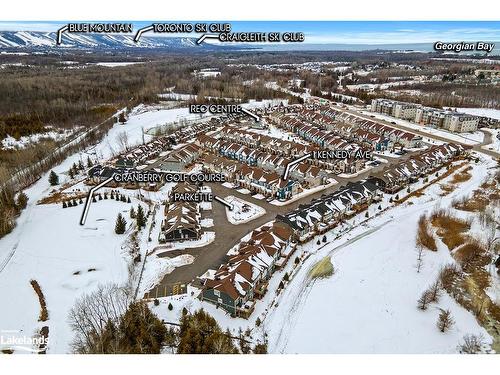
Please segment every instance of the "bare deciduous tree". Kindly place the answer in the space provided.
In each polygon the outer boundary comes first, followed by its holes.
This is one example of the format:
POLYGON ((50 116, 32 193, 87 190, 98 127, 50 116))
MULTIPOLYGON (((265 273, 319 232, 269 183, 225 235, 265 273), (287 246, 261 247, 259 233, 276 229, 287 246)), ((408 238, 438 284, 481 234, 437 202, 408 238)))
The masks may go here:
POLYGON ((460 353, 469 354, 475 354, 480 353, 484 344, 484 338, 482 334, 476 335, 470 334, 468 334, 463 337, 463 343, 461 343, 458 347, 458 349, 460 353))
POLYGON ((125 312, 131 300, 131 294, 127 289, 120 287, 115 284, 107 284, 105 285, 99 285, 95 291, 89 294, 84 295, 77 300, 74 306, 70 311, 68 319, 75 336, 72 346, 73 350, 78 353, 87 353, 93 342, 92 338, 102 333, 107 323, 110 322, 118 324, 120 318, 125 312))
POLYGON ((424 251, 424 247, 420 245, 417 245, 417 260, 415 268, 416 267, 417 272, 418 274, 423 266, 424 251))

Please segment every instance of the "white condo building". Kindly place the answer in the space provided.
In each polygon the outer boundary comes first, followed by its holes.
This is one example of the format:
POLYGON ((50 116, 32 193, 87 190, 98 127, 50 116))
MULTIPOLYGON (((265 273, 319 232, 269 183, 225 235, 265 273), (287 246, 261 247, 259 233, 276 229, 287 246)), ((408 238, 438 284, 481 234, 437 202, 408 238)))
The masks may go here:
POLYGON ((477 130, 480 118, 475 116, 448 110, 443 110, 430 107, 425 107, 419 104, 402 102, 388 99, 373 99, 371 105, 371 111, 414 122, 418 124, 427 125, 437 128, 441 128, 455 132, 471 132, 477 130))

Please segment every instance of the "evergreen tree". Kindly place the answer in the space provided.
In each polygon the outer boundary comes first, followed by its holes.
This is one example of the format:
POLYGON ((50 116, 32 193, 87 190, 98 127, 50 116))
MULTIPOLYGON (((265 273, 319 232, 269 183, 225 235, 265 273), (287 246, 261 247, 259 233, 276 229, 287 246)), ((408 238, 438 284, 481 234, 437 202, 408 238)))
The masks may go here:
POLYGON ((63 208, 67 208, 66 202, 64 201, 63 200, 62 206, 63 208))
POLYGON ((124 124, 127 120, 125 115, 124 112, 122 112, 119 114, 118 121, 122 124, 124 124))
POLYGON ((121 213, 119 213, 116 220, 115 229, 115 233, 117 234, 121 234, 125 233, 126 228, 126 224, 127 224, 121 213))
POLYGON ((256 344, 253 350, 253 353, 256 354, 267 354, 267 344, 265 343, 258 343, 260 344, 256 344))
POLYGON ((166 329, 162 322, 152 313, 144 302, 140 301, 130 304, 124 314, 117 319, 109 319, 104 323, 102 328, 98 330, 90 328, 86 332, 85 341, 76 350, 77 353, 96 354, 159 354, 162 347, 167 344, 173 346, 177 340, 175 331, 166 329))
POLYGON ((134 207, 131 207, 130 212, 130 218, 136 218, 136 213, 134 207))
POLYGON ((146 219, 144 213, 144 211, 141 205, 139 205, 137 211, 136 220, 138 228, 140 229, 146 225, 146 219))
POLYGON ((78 169, 80 170, 84 170, 84 166, 82 161, 80 160, 78 164, 78 169))
POLYGON ((20 192, 17 198, 17 200, 16 204, 18 208, 22 210, 22 209, 26 208, 28 200, 29 200, 28 196, 23 192, 20 192))
POLYGON ((130 196, 129 198, 128 196, 127 203, 131 203, 131 201, 130 196))
POLYGON ((89 156, 87 158, 87 167, 90 168, 94 165, 93 164, 89 156))
POLYGON ((57 174, 52 170, 49 175, 49 181, 50 185, 54 186, 59 184, 59 178, 57 174))
POLYGON ((70 168, 68 172, 68 174, 71 180, 72 179, 73 179, 75 175, 73 168, 70 168))
POLYGON ((145 353, 152 354, 159 354, 162 347, 167 339, 168 331, 156 315, 151 312, 146 303, 139 301, 131 304, 119 323, 121 353, 141 354, 145 353))
POLYGON ((173 307, 171 303, 169 303, 168 306, 168 310, 171 311, 173 310, 173 307))
POLYGON ((236 353, 238 352, 232 340, 228 331, 223 332, 216 320, 202 309, 192 314, 183 314, 180 321, 179 340, 179 344, 177 348, 177 353, 188 353, 197 354, 195 353, 212 354, 236 353))

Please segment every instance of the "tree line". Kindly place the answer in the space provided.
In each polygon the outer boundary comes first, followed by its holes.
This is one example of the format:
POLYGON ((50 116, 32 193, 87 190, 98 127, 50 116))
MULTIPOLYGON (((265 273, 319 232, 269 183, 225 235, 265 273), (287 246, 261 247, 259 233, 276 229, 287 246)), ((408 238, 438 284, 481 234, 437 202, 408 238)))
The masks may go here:
MULTIPOLYGON (((214 318, 202 309, 190 313, 186 308, 182 308, 182 315, 179 322, 164 322, 153 312, 145 301, 134 301, 129 290, 112 284, 98 286, 96 290, 79 298, 69 313, 69 322, 74 334, 72 349, 74 353, 83 354, 157 354, 163 352, 172 352, 186 354, 235 354, 239 353, 246 354, 263 354, 267 352, 267 342, 262 342, 253 343, 250 338, 250 331, 244 332, 240 330, 236 336, 222 329, 214 318)), ((171 302, 167 309, 173 310, 171 302)), ((155 301, 155 305, 159 307, 159 302, 155 301)))

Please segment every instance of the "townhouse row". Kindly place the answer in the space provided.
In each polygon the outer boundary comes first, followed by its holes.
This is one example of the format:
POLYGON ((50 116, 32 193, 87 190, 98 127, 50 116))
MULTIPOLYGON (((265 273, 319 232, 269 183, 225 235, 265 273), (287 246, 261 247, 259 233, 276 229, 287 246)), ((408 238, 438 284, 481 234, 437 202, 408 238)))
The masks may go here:
POLYGON ((194 124, 180 128, 168 135, 157 137, 150 142, 136 146, 117 157, 114 162, 114 166, 117 168, 134 168, 140 165, 144 165, 151 160, 169 155, 168 151, 172 150, 176 145, 187 142, 196 137, 197 135, 214 130, 220 123, 220 120, 212 119, 210 121, 194 124))
POLYGON ((430 174, 441 168, 444 165, 465 154, 469 147, 458 144, 449 143, 437 146, 433 146, 427 150, 423 151, 410 159, 387 167, 381 172, 372 176, 377 179, 381 188, 388 193, 396 193, 405 187, 410 183, 415 181, 419 178, 430 174))
POLYGON ((200 204, 193 202, 179 201, 175 202, 171 200, 174 193, 193 193, 197 191, 197 187, 191 184, 181 183, 175 186, 171 191, 169 195, 169 200, 165 203, 164 218, 162 221, 158 239, 160 243, 179 241, 183 241, 196 240, 200 239, 202 234, 200 204))
MULTIPOLYGON (((207 151, 219 156, 225 157, 247 165, 251 167, 256 167, 268 172, 273 172, 282 176, 286 167, 293 159, 280 152, 271 153, 258 149, 250 148, 246 146, 219 138, 219 139, 204 135, 197 138, 196 144, 203 148, 207 151)), ((308 160, 292 166, 290 177, 297 181, 305 188, 312 188, 327 183, 328 177, 328 173, 324 170, 333 169, 335 165, 343 164, 343 160, 330 162, 319 160, 308 160)), ((346 168, 340 168, 341 170, 346 168)))
POLYGON ((291 241, 304 242, 317 235, 324 232, 336 226, 344 220, 367 208, 369 204, 380 200, 382 196, 382 192, 376 181, 370 178, 357 182, 350 182, 346 185, 341 187, 335 192, 328 194, 324 194, 319 198, 313 199, 310 203, 301 205, 296 209, 284 215, 277 215, 275 221, 275 226, 292 232, 291 241))
POLYGON ((443 144, 422 152, 418 155, 409 160, 403 161, 394 166, 390 166, 380 173, 358 182, 351 182, 332 193, 323 195, 319 198, 313 199, 309 204, 301 205, 295 210, 283 215, 276 215, 275 226, 284 228, 292 231, 292 241, 305 242, 315 235, 331 229, 344 220, 366 209, 370 204, 380 201, 384 193, 395 193, 420 178, 430 174, 464 154, 467 150, 464 146, 453 144, 443 144))
POLYGON ((301 188, 299 183, 293 179, 289 179, 284 182, 276 172, 267 171, 261 168, 247 165, 222 157, 211 154, 204 155, 203 169, 208 172, 222 173, 227 181, 235 183, 237 187, 245 188, 249 190, 263 195, 268 198, 274 198, 283 201, 288 199, 299 192, 301 188))
POLYGON ((271 117, 273 122, 278 126, 295 133, 303 138, 312 142, 326 149, 341 149, 354 150, 362 148, 374 151, 382 151, 400 146, 408 148, 420 147, 422 141, 421 137, 414 134, 390 127, 343 112, 327 107, 320 107, 314 111, 321 111, 321 118, 313 125, 304 122, 303 114, 304 110, 296 113, 286 114, 280 113, 271 117))
POLYGON ((248 240, 242 241, 227 253, 227 261, 214 272, 206 274, 202 281, 202 290, 199 298, 203 301, 209 302, 226 311, 234 317, 248 318, 255 308, 255 300, 263 297, 268 288, 269 280, 276 269, 281 268, 287 261, 295 249, 296 245, 291 239, 291 233, 288 229, 270 225, 254 230, 250 235, 248 240))
POLYGON ((319 109, 325 116, 330 117, 334 122, 330 126, 338 131, 340 135, 354 139, 362 140, 371 145, 372 149, 378 151, 389 149, 393 149, 399 146, 407 148, 417 148, 422 146, 422 137, 418 135, 402 130, 398 129, 370 120, 365 119, 352 114, 334 109, 330 107, 323 107, 319 109), (363 131, 357 134, 358 129, 363 131))
MULTIPOLYGON (((302 156, 313 151, 317 151, 323 149, 318 145, 301 144, 263 135, 257 134, 236 128, 232 126, 227 126, 217 133, 218 138, 208 137, 199 137, 198 143, 213 152, 219 152, 225 156, 248 164, 266 168, 266 164, 269 164, 269 168, 281 173, 285 165, 277 165, 275 155, 280 155, 287 163, 294 158, 302 156), (271 161, 274 163, 266 163, 262 162, 264 160, 271 161)), ((366 161, 359 159, 339 159, 331 160, 309 159, 305 163, 320 167, 321 170, 326 170, 332 173, 354 173, 364 168, 366 161)), ((347 142, 340 137, 336 137, 335 143, 331 143, 332 149, 342 149, 352 151, 360 149, 357 145, 347 142)), ((318 176, 316 183, 308 183, 308 185, 316 186, 321 183, 320 179, 326 176, 318 176)), ((309 171, 317 176, 319 170, 313 168, 309 171)), ((302 178, 298 172, 296 177, 302 182, 302 178)), ((307 167, 303 165, 298 169, 303 170, 307 167)))

